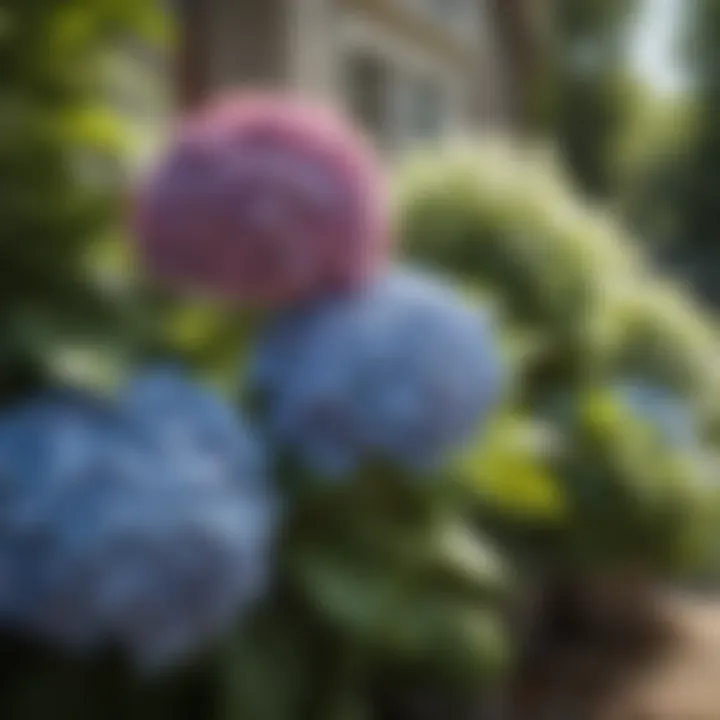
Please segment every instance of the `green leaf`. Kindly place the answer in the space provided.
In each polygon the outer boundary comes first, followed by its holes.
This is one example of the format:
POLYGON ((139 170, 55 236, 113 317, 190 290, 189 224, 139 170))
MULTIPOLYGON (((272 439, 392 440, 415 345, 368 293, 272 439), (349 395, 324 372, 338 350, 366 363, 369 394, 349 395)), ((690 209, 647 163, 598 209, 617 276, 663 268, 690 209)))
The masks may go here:
POLYGON ((312 680, 311 640, 293 618, 267 607, 252 624, 234 633, 227 642, 220 670, 223 683, 222 720, 295 720, 301 716, 307 704, 312 680))
POLYGON ((459 460, 457 471, 466 484, 477 492, 479 501, 496 507, 507 513, 523 518, 546 520, 558 522, 565 516, 567 509, 562 489, 552 472, 549 458, 556 450, 559 439, 549 427, 512 417, 499 419, 473 447, 459 460))

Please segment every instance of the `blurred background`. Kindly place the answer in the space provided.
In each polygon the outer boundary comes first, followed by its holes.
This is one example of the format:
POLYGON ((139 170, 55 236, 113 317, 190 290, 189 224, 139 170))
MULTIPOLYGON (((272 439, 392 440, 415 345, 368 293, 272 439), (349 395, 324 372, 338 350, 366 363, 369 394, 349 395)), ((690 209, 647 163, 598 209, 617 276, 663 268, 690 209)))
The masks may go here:
POLYGON ((165 44, 129 37, 119 53, 112 80, 112 97, 137 134, 137 150, 141 159, 157 147, 172 112, 189 108, 220 90, 246 85, 281 87, 329 100, 353 114, 389 160, 448 136, 488 131, 549 140, 579 190, 595 201, 612 206, 651 249, 655 257, 711 305, 719 300, 714 280, 716 222, 715 198, 718 146, 718 10, 712 0, 458 0, 270 0, 260 3, 229 0, 176 0, 157 8, 167 24, 165 44))

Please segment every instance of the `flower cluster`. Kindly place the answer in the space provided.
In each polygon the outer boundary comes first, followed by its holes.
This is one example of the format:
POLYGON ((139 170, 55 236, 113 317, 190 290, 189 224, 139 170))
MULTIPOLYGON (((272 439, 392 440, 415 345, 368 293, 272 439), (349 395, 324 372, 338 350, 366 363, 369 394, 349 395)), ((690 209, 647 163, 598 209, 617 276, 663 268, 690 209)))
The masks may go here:
POLYGON ((264 304, 276 304, 300 299, 328 289, 349 287, 369 275, 383 259, 387 238, 381 176, 371 154, 364 148, 361 139, 328 111, 283 98, 250 95, 218 102, 190 117, 182 127, 163 162, 138 197, 137 226, 141 246, 151 273, 163 280, 225 297, 264 304))
POLYGON ((122 647, 141 667, 163 666, 199 650, 263 593, 270 565, 270 543, 276 510, 248 431, 211 396, 176 377, 170 379, 159 374, 139 381, 148 392, 148 404, 137 402, 131 388, 121 404, 113 405, 80 395, 39 397, 6 413, 0 425, 0 621, 66 647, 87 651, 107 645, 122 647), (166 421, 158 404, 163 393, 174 389, 183 442, 169 447, 166 421))
MULTIPOLYGON (((325 111, 277 96, 248 96, 212 104, 183 123, 167 155, 138 196, 136 216, 139 245, 150 273, 180 288, 280 310, 251 363, 252 387, 266 399, 262 421, 273 450, 296 456, 308 470, 335 478, 354 475, 363 465, 387 462, 404 471, 430 473, 458 446, 473 437, 499 396, 502 366, 487 318, 457 297, 448 286, 414 271, 381 272, 389 254, 386 199, 378 166, 354 132, 325 111)), ((78 651, 118 646, 143 667, 165 666, 200 650, 266 594, 270 580, 280 507, 261 446, 231 408, 172 369, 158 368, 138 375, 112 402, 77 393, 44 394, 0 414, 0 623, 78 651)))
POLYGON ((313 470, 323 475, 341 476, 354 471, 364 462, 373 459, 413 471, 428 471, 445 459, 448 452, 472 437, 498 398, 501 381, 501 363, 487 318, 462 302, 447 286, 415 272, 390 273, 356 292, 323 301, 282 318, 261 343, 251 376, 252 388, 264 399, 268 434, 272 442, 298 456, 313 470))

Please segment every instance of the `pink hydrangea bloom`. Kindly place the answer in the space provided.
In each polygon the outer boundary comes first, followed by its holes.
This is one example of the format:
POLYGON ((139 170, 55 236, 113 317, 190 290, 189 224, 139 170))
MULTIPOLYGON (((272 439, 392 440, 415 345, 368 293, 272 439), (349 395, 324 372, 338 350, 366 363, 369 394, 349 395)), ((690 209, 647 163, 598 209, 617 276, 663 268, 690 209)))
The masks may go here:
POLYGON ((153 277, 181 288, 256 304, 276 305, 357 284, 374 271, 387 254, 386 200, 379 164, 359 135, 330 111, 286 97, 267 95, 243 95, 215 102, 183 121, 166 155, 140 192, 136 210, 137 232, 145 261, 153 277))

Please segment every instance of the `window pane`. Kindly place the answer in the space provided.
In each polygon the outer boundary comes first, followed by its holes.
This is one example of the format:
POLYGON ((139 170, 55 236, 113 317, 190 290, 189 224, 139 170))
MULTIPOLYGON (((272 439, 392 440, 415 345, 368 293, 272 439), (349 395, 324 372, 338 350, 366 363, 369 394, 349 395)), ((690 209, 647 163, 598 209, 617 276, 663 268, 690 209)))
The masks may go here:
POLYGON ((387 104, 389 75, 387 67, 382 60, 373 55, 357 52, 350 56, 347 63, 345 81, 345 92, 348 99, 349 108, 354 117, 371 135, 381 147, 386 147, 390 139, 387 104))

